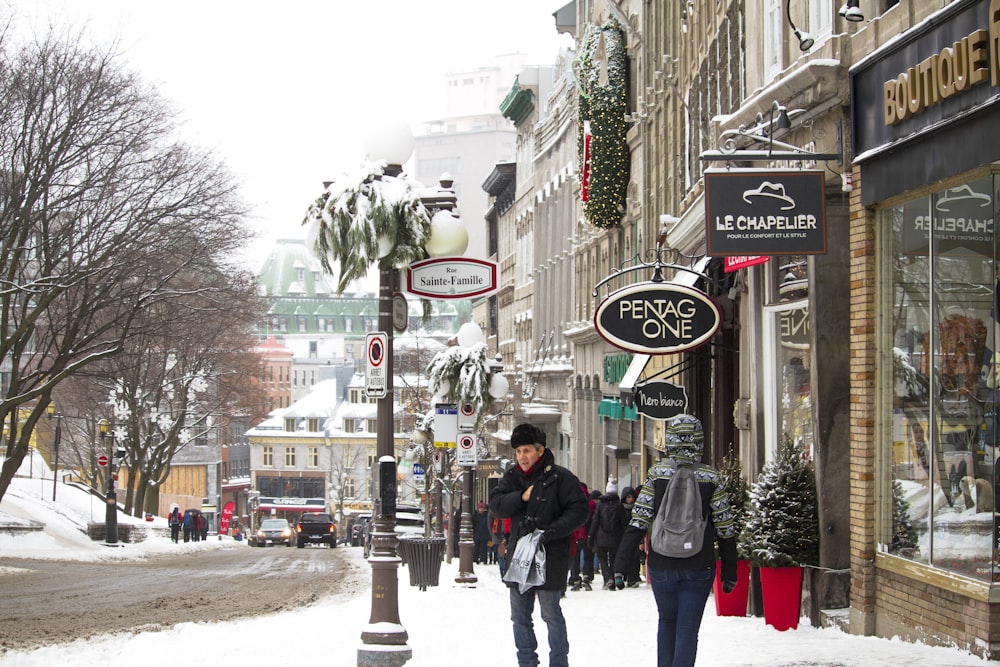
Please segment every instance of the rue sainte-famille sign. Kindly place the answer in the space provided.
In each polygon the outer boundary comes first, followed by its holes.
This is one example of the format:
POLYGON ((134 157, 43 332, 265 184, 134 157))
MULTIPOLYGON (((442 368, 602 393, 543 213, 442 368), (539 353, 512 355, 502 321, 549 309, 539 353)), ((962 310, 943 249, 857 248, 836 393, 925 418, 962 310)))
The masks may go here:
POLYGON ((717 331, 721 323, 721 313, 711 298, 697 289, 674 283, 643 282, 626 287, 609 294, 599 305, 594 317, 596 330, 608 342, 622 349, 642 354, 669 354, 695 348, 708 341, 717 331))
POLYGON ((497 265, 493 262, 479 259, 456 257, 458 258, 434 258, 413 263, 407 272, 407 291, 418 296, 437 299, 463 299, 487 294, 497 289, 497 265))
POLYGON ((821 170, 739 170, 714 171, 705 171, 705 195, 707 238, 707 254, 711 256, 746 255, 824 254, 826 250, 826 224, 824 191, 825 175, 821 170))

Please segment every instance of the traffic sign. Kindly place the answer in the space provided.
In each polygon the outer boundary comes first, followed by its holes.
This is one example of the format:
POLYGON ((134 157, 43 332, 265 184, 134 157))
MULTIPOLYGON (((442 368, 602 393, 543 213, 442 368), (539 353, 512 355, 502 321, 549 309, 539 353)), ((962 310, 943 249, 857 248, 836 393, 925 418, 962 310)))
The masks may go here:
POLYGON ((418 463, 413 463, 412 468, 412 472, 415 484, 420 484, 424 482, 425 476, 425 471, 422 465, 418 463))
POLYGON ((108 457, 104 455, 100 455, 97 460, 98 465, 101 467, 106 467, 108 463, 108 457))
POLYGON ((391 352, 388 348, 388 336, 386 332, 374 332, 366 334, 366 357, 365 390, 366 396, 374 398, 383 398, 387 393, 388 379, 386 369, 386 358, 391 352))
POLYGON ((477 455, 476 438, 474 434, 468 433, 463 433, 458 436, 456 452, 456 463, 460 465, 477 465, 477 455))
POLYGON ((474 429, 476 420, 476 411, 475 406, 472 402, 464 401, 459 404, 458 419, 458 430, 470 430, 474 429))

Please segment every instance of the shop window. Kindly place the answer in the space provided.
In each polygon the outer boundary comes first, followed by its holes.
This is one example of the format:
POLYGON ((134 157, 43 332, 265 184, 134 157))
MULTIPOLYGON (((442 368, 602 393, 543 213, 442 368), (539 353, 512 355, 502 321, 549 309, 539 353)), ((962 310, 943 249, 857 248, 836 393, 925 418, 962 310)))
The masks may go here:
POLYGON ((767 415, 765 422, 766 440, 774 445, 766 453, 769 458, 777 452, 777 444, 788 436, 812 456, 814 446, 811 381, 811 339, 808 298, 809 294, 809 274, 807 257, 800 255, 775 256, 766 266, 768 303, 765 307, 764 331, 766 344, 774 363, 764 364, 765 386, 777 387, 777 392, 765 392, 765 408, 767 415))
POLYGON ((881 228, 886 235, 885 288, 883 292, 887 399, 883 403, 883 484, 880 538, 884 551, 976 579, 992 582, 996 531, 994 481, 997 379, 994 364, 996 341, 996 255, 993 226, 994 206, 992 178, 980 178, 879 211, 881 228))

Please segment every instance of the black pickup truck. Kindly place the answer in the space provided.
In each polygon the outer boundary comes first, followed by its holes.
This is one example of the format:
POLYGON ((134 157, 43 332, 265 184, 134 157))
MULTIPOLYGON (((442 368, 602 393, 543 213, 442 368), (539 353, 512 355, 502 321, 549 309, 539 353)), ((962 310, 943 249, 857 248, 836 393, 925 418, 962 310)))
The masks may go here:
POLYGON ((306 544, 311 543, 327 544, 331 548, 335 548, 337 544, 337 531, 336 526, 330 514, 318 512, 308 512, 303 514, 295 526, 297 548, 304 548, 306 544))

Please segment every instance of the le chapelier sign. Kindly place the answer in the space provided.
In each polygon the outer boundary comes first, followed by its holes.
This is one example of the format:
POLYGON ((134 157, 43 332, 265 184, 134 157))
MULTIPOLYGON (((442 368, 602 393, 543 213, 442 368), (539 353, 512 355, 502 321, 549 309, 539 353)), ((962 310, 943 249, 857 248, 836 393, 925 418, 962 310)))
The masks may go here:
POLYGON ((705 195, 707 238, 707 254, 711 256, 752 255, 824 254, 826 250, 826 220, 824 190, 824 173, 819 170, 710 170, 705 172, 705 195))

